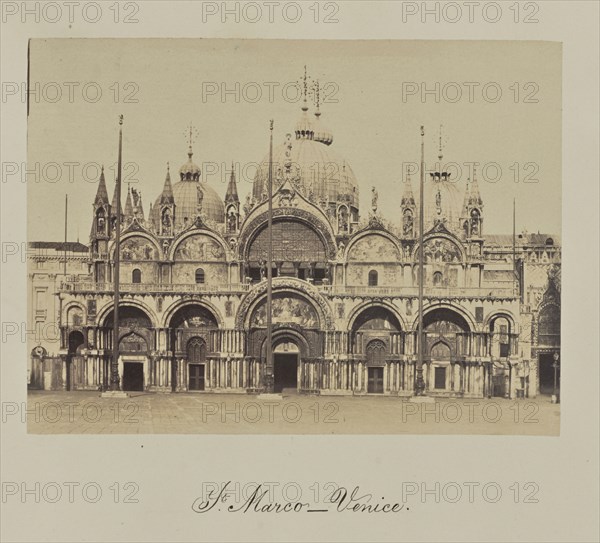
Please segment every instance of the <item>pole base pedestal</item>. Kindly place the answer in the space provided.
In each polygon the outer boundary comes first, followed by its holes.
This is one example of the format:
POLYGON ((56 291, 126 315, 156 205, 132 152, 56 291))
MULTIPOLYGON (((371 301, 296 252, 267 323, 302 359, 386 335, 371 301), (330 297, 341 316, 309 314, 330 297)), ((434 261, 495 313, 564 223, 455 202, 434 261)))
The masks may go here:
POLYGON ((420 396, 414 396, 410 397, 408 401, 411 403, 435 403, 435 398, 434 398, 430 396, 422 395, 420 396))
POLYGON ((111 390, 102 392, 101 397, 104 398, 128 398, 129 396, 126 392, 122 391, 109 391, 111 390))

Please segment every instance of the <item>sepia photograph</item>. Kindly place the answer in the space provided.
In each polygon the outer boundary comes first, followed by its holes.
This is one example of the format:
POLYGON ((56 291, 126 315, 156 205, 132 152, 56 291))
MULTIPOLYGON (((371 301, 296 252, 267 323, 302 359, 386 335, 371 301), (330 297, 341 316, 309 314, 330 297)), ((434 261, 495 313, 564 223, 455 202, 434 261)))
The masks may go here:
POLYGON ((600 3, 587 1, 221 0, 0 1, 0 51, 0 209, 0 540, 4 543, 164 543, 233 542, 596 543, 600 541, 599 324, 600 3))
POLYGON ((29 354, 27 378, 29 408, 40 414, 27 422, 32 433, 449 433, 558 435, 560 431, 561 329, 561 44, 546 42, 321 41, 129 39, 33 40, 29 46, 28 149, 27 177, 28 235, 29 354), (78 404, 74 414, 52 407, 66 400, 78 404), (115 407, 131 414, 130 425, 114 418, 115 407))

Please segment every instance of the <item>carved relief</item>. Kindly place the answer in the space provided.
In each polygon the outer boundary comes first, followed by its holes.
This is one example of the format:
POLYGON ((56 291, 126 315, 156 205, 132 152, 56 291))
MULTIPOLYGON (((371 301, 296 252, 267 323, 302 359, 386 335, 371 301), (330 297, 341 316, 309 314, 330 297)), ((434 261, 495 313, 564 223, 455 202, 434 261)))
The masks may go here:
POLYGON ((400 254, 395 244, 386 238, 380 235, 367 235, 356 242, 351 248, 348 260, 356 262, 396 262, 401 260, 400 254))
POLYGON ((200 261, 217 261, 225 259, 225 254, 222 245, 209 236, 203 235, 195 235, 187 238, 182 242, 178 246, 175 253, 175 260, 200 261))
MULTIPOLYGON (((296 324, 304 328, 317 328, 319 324, 317 313, 311 304, 301 298, 288 295, 281 295, 274 298, 272 302, 272 322, 275 324, 285 324, 289 323, 296 324)), ((250 320, 251 327, 262 327, 266 326, 266 301, 263 301, 254 311, 250 320)))
MULTIPOLYGON (((426 241, 424 245, 424 259, 426 263, 454 262, 457 263, 461 261, 461 252, 457 245, 450 241, 444 238, 434 238, 426 241)), ((420 251, 417 249, 417 258, 420 251)))
POLYGON ((145 238, 136 236, 137 237, 132 237, 125 240, 121 243, 121 259, 125 261, 132 261, 155 260, 158 258, 156 249, 152 243, 145 238))

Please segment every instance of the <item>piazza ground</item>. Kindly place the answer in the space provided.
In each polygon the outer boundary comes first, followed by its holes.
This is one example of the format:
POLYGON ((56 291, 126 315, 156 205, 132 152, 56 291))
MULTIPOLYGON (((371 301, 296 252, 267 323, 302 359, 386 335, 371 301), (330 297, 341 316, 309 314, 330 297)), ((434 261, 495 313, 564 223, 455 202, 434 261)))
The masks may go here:
MULTIPOLYGON (((483 399, 439 398, 433 403, 413 403, 398 397, 366 396, 310 396, 284 393, 283 398, 263 399, 253 395, 237 394, 184 393, 180 394, 131 393, 125 398, 101 398, 98 392, 61 392, 29 391, 26 419, 29 434, 332 434, 468 434, 491 435, 560 435, 560 405, 551 403, 549 396, 539 396, 535 399, 509 400, 501 398, 483 399)), ((8 416, 23 417, 22 412, 8 416)))

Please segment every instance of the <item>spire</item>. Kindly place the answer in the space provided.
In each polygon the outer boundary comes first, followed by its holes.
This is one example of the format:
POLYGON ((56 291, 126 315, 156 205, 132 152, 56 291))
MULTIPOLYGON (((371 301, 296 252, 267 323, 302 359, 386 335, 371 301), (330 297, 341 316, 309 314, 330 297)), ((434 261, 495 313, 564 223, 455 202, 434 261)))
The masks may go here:
POLYGON ((138 196, 136 206, 136 217, 142 222, 146 221, 145 220, 143 205, 142 200, 142 196, 141 191, 138 191, 138 196))
POLYGON ((125 221, 128 222, 132 220, 134 215, 133 206, 132 202, 131 189, 129 185, 128 188, 126 201, 124 217, 125 217, 125 221))
POLYGON ((463 203, 463 212, 467 212, 468 210, 470 198, 470 194, 471 190, 470 189, 470 185, 471 181, 470 178, 467 178, 467 182, 466 185, 464 198, 463 203))
POLYGON ((162 192, 160 198, 160 204, 165 205, 174 204, 174 198, 171 181, 170 172, 170 166, 167 161, 167 171, 165 180, 162 192))
POLYGON ((407 177, 407 179, 401 199, 401 206, 416 206, 416 204, 412 188, 410 173, 407 177))
MULTIPOLYGON (((113 195, 113 197, 111 205, 111 212, 113 216, 116 216, 117 204, 118 197, 117 190, 118 188, 116 182, 116 174, 115 176, 115 187, 113 195)), ((122 205, 120 211, 121 217, 123 214, 123 210, 122 205)))
POLYGON ((476 166, 474 166, 473 175, 473 181, 470 188, 469 199, 469 205, 472 207, 480 207, 483 205, 483 201, 481 197, 478 183, 476 170, 476 166))
POLYGON ((225 198, 225 204, 235 203, 239 203, 239 199, 237 189, 237 184, 235 178, 234 164, 232 161, 232 168, 229 182, 225 198))
POLYGON ((98 188, 97 191, 94 202, 95 205, 99 205, 108 204, 109 200, 106 185, 104 173, 104 166, 102 166, 100 175, 98 188))

